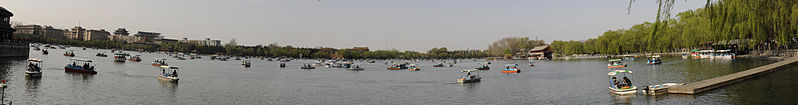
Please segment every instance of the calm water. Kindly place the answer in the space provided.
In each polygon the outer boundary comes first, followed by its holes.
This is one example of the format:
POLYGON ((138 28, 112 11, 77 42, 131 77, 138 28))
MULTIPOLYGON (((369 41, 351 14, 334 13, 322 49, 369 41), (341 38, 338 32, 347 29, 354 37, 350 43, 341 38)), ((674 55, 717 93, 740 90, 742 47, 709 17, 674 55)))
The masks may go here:
MULTIPOLYGON (((521 66, 524 71, 519 74, 506 74, 498 73, 505 63, 529 64, 524 61, 494 61, 491 70, 480 72, 483 82, 466 84, 454 83, 462 70, 476 67, 484 61, 463 60, 452 67, 435 68, 430 66, 435 62, 415 62, 424 70, 416 72, 406 71, 387 71, 383 61, 372 64, 364 62, 357 62, 367 69, 363 71, 350 71, 338 68, 319 68, 311 70, 298 70, 299 65, 310 60, 298 60, 287 63, 288 68, 279 68, 277 62, 254 60, 251 68, 244 68, 237 60, 223 61, 213 61, 206 58, 194 60, 177 60, 162 54, 127 52, 133 55, 142 54, 142 62, 114 63, 111 57, 95 57, 97 50, 80 50, 76 48, 68 48, 76 51, 77 57, 96 60, 98 74, 92 75, 64 73, 63 66, 69 63, 68 58, 61 55, 66 50, 60 49, 50 49, 50 55, 42 55, 37 51, 31 51, 31 57, 45 59, 45 67, 43 77, 39 79, 27 79, 24 74, 26 62, 22 60, 0 62, 0 78, 8 79, 9 87, 5 96, 16 104, 433 104, 618 104, 774 104, 798 104, 798 91, 792 89, 798 85, 797 68, 782 70, 750 80, 696 95, 666 95, 652 96, 638 95, 622 97, 612 95, 607 91, 606 59, 584 60, 574 60, 536 61, 535 67, 521 66), (180 74, 182 80, 178 83, 159 82, 154 76, 161 71, 150 65, 154 58, 167 58, 170 65, 182 67, 180 74)), ((755 59, 715 60, 689 60, 676 57, 664 58, 664 63, 660 65, 646 65, 643 57, 630 63, 630 68, 635 72, 632 77, 635 85, 641 86, 661 82, 693 82, 724 75, 767 64, 772 62, 755 59)))

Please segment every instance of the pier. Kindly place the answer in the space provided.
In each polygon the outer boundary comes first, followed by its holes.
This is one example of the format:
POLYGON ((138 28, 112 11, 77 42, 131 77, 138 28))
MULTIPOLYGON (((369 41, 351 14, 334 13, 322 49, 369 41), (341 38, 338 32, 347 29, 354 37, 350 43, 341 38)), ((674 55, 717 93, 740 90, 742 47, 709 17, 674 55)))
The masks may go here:
POLYGON ((693 83, 689 83, 685 85, 679 86, 675 86, 668 89, 668 93, 677 94, 696 94, 714 89, 739 82, 758 76, 762 74, 766 74, 774 71, 790 67, 798 61, 798 57, 793 57, 782 61, 778 62, 759 67, 739 72, 723 76, 705 80, 700 81, 693 83))

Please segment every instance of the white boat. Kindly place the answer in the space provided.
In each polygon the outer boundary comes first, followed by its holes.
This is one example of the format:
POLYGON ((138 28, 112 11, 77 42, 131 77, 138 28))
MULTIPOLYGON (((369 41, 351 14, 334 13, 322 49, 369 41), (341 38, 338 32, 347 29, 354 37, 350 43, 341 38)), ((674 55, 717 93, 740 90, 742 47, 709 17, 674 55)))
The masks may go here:
POLYGON ((647 64, 660 64, 662 63, 661 59, 662 59, 659 55, 656 55, 654 56, 649 57, 648 61, 647 59, 647 64))
POLYGON ((458 83, 464 83, 479 82, 481 79, 478 74, 478 70, 463 70, 462 72, 466 73, 461 77, 458 79, 457 80, 458 83), (474 74, 471 73, 474 72, 474 74))
POLYGON ((685 85, 685 83, 663 83, 665 84, 654 85, 645 87, 642 89, 644 93, 644 94, 651 95, 655 95, 665 93, 667 93, 668 89, 669 88, 673 86, 685 85))
POLYGON ((164 81, 175 82, 175 83, 179 81, 178 74, 178 72, 179 68, 174 66, 160 66, 162 73, 159 75, 157 75, 157 79, 160 80, 164 81))
POLYGON ((42 72, 41 72, 43 65, 43 61, 37 58, 32 58, 27 60, 29 63, 29 64, 25 72, 27 76, 32 77, 40 77, 42 76, 42 72))
POLYGON ((346 69, 348 70, 352 70, 356 71, 365 70, 362 68, 358 66, 360 65, 354 65, 349 68, 346 69))
POLYGON ((608 75, 611 79, 609 81, 609 88, 610 92, 619 95, 626 95, 635 94, 637 91, 637 87, 632 85, 631 83, 626 76, 627 74, 631 75, 632 71, 628 70, 614 70, 610 72, 609 71, 608 75), (620 76, 623 76, 623 79, 621 80, 616 79, 617 76, 619 76, 618 74, 622 74, 620 76), (623 82, 618 82, 620 81, 625 81, 623 82))

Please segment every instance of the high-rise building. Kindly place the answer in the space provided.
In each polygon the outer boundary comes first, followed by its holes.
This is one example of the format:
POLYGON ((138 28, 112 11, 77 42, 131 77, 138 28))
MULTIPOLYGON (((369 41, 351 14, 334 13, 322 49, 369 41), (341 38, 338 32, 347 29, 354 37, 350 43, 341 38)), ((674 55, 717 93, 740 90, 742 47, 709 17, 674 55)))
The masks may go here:
POLYGON ((83 40, 87 41, 94 40, 108 40, 108 36, 111 34, 103 29, 100 30, 86 30, 85 34, 83 38, 83 40))
POLYGON ((66 38, 65 33, 67 31, 65 31, 61 29, 56 29, 51 26, 45 26, 42 31, 44 37, 51 38, 63 39, 66 38))
POLYGON ((79 26, 75 26, 77 27, 74 27, 70 29, 68 34, 66 35, 68 39, 77 40, 83 40, 84 36, 85 38, 85 31, 87 30, 79 26))
POLYGON ((42 37, 43 33, 42 32, 42 27, 39 25, 17 25, 13 27, 17 30, 14 33, 14 34, 19 35, 29 36, 36 37, 42 37))

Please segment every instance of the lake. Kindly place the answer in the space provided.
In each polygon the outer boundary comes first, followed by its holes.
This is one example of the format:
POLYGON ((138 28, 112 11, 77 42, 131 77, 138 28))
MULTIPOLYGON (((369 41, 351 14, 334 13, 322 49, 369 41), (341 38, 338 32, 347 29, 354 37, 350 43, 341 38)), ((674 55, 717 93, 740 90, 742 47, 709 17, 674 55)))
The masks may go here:
MULTIPOLYGON (((534 61, 535 67, 529 67, 526 60, 506 60, 492 61, 491 70, 479 71, 482 82, 461 84, 455 82, 463 70, 477 67, 486 60, 463 59, 452 67, 431 67, 439 61, 409 62, 420 66, 421 71, 396 70, 392 71, 386 70, 388 60, 371 63, 355 61, 367 70, 361 71, 351 71, 340 68, 328 68, 320 67, 310 70, 300 70, 298 66, 315 60, 297 60, 286 63, 287 68, 279 68, 279 62, 252 59, 253 66, 247 69, 241 65, 241 61, 232 59, 228 61, 209 60, 208 56, 192 60, 177 60, 165 54, 128 52, 132 55, 142 55, 143 62, 112 62, 112 54, 107 57, 94 57, 97 52, 104 51, 110 55, 110 50, 81 50, 75 46, 66 50, 75 50, 76 57, 95 60, 97 75, 64 72, 64 66, 69 63, 69 57, 62 56, 66 49, 49 49, 50 55, 43 55, 38 51, 31 51, 30 58, 40 58, 44 60, 43 78, 26 78, 24 72, 27 62, 23 60, 8 60, 0 62, 0 78, 6 79, 9 85, 5 94, 7 100, 17 104, 185 104, 421 104, 428 105, 451 104, 643 104, 797 104, 798 91, 790 89, 798 85, 797 67, 778 71, 745 81, 696 95, 667 95, 649 96, 645 95, 619 96, 612 95, 607 88, 608 76, 607 59, 534 61), (156 58, 166 58, 169 65, 181 67, 179 83, 160 82, 155 77, 161 70, 149 64, 156 58), (518 64, 523 71, 518 74, 499 73, 505 64, 518 64)), ((647 65, 644 58, 625 62, 634 73, 631 77, 635 85, 640 87, 657 83, 674 82, 684 82, 689 83, 733 73, 768 64, 774 62, 760 59, 737 58, 733 60, 685 59, 678 57, 665 57, 661 65, 647 65)), ((397 59, 392 62, 405 62, 397 59)))

